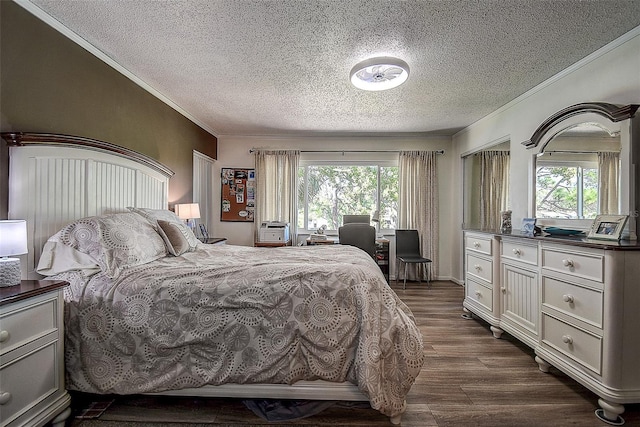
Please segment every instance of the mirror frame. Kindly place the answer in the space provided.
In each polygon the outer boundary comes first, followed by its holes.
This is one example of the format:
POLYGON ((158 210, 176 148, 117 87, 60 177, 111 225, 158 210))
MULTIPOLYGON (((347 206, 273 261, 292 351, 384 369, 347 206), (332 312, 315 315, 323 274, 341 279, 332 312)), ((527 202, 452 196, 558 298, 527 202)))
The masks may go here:
MULTIPOLYGON (((569 120, 576 116, 584 114, 594 113, 607 119, 613 123, 629 120, 629 126, 621 129, 622 135, 627 137, 628 143, 623 145, 623 151, 627 147, 628 153, 623 153, 622 159, 623 163, 621 169, 625 175, 621 177, 621 184, 623 192, 622 204, 626 213, 628 208, 629 219, 624 239, 637 240, 637 223, 640 210, 638 205, 640 201, 640 187, 637 183, 640 176, 640 119, 636 114, 639 108, 640 104, 619 105, 600 102, 591 102, 572 105, 555 113, 542 122, 534 132, 530 139, 521 143, 528 149, 532 149, 541 145, 539 152, 544 148, 565 124, 573 124, 577 119, 569 120)), ((535 185, 532 190, 535 193, 535 185)), ((531 197, 535 199, 535 194, 531 197)))
POLYGON ((530 140, 521 143, 528 149, 537 147, 548 131, 558 124, 567 119, 580 114, 591 113, 595 113, 605 117, 613 122, 617 122, 633 118, 640 105, 636 104, 632 104, 621 106, 613 104, 596 102, 598 103, 583 103, 573 105, 557 112, 545 120, 534 132, 530 140))

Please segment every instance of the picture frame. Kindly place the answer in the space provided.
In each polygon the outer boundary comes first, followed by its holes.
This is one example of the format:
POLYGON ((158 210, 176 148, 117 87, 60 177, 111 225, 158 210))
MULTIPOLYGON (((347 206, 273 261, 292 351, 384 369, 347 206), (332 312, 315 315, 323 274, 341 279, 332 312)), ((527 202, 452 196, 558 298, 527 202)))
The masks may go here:
POLYGON ((590 239, 611 240, 616 241, 620 240, 622 232, 627 221, 629 215, 598 215, 594 221, 587 237, 590 239))
POLYGON ((523 218, 521 228, 521 233, 524 235, 530 236, 534 236, 535 228, 536 218, 523 218))

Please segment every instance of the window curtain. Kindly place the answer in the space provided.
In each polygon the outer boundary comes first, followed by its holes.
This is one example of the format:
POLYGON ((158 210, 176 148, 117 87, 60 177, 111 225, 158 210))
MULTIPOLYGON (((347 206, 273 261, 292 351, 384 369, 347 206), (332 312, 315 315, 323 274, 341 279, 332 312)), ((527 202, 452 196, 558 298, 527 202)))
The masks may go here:
POLYGON ((620 158, 619 153, 613 152, 598 152, 599 183, 598 181, 599 214, 607 215, 608 214, 619 214, 619 190, 620 158))
POLYGON ((257 237, 257 231, 263 221, 283 221, 289 223, 291 240, 295 246, 297 239, 297 200, 297 180, 300 152, 296 150, 264 150, 258 149, 254 151, 255 159, 256 189, 256 203, 254 217, 255 232, 257 237))
POLYGON ((480 190, 480 223, 481 229, 488 230, 500 230, 502 223, 501 212, 508 209, 509 177, 510 153, 506 151, 484 151, 476 154, 479 158, 481 179, 480 190))
MULTIPOLYGON (((422 280, 428 279, 433 280, 438 277, 438 245, 439 237, 437 159, 437 152, 429 151, 401 151, 399 155, 399 213, 398 224, 400 229, 417 229, 420 236, 422 256, 433 260, 426 269, 428 273, 428 277, 425 273, 425 268, 422 268, 422 280)), ((407 280, 417 280, 416 266, 412 266, 409 273, 407 280)))

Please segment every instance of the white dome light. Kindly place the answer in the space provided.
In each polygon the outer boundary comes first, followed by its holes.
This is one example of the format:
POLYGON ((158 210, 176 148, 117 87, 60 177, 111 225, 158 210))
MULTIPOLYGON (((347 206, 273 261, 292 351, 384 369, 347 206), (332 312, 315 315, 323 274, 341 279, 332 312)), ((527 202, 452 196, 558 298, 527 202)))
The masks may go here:
POLYGON ((357 64, 353 67, 350 73, 351 83, 356 87, 363 90, 372 91, 379 91, 394 88, 402 84, 408 79, 409 73, 409 67, 407 63, 399 59, 390 57, 380 57, 368 59, 357 64))

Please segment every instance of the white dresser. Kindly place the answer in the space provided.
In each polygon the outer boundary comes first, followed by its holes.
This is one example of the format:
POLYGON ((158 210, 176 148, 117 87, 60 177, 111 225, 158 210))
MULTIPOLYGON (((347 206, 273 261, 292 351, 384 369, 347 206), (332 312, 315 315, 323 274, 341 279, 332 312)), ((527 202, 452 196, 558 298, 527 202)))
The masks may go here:
POLYGON ((35 426, 42 426, 50 422, 57 427, 62 427, 70 413, 70 397, 64 386, 64 341, 63 318, 63 288, 69 284, 63 281, 49 281, 27 280, 16 286, 0 288, 0 427, 35 426))
POLYGON ((523 236, 473 232, 465 232, 465 260, 466 264, 464 308, 490 323, 492 330, 502 330, 514 336, 535 350, 537 362, 544 373, 553 365, 599 396, 600 416, 614 422, 620 422, 625 404, 640 403, 640 272, 640 244, 628 243, 585 241, 557 238, 530 238, 523 236), (499 252, 494 249, 480 253, 474 247, 476 242, 499 242, 499 252), (482 276, 476 270, 486 271, 496 265, 500 264, 500 274, 482 276), (499 294, 499 299, 484 296, 499 294))
POLYGON ((496 338, 500 337, 503 332, 500 328, 500 294, 497 290, 499 282, 499 262, 494 261, 499 251, 499 242, 494 236, 487 234, 465 232, 465 298, 463 304, 464 308, 482 318, 491 325, 491 330, 496 338))

